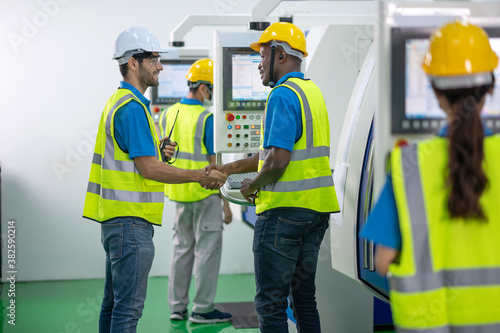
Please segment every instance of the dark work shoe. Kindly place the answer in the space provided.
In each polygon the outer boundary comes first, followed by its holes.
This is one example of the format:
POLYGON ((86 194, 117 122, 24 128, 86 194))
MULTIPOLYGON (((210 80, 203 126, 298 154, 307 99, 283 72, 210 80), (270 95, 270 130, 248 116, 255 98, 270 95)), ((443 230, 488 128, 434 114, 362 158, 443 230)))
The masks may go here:
POLYGON ((180 312, 173 312, 170 316, 170 320, 179 321, 187 319, 188 315, 188 312, 186 308, 184 311, 180 312))
POLYGON ((216 309, 211 312, 202 314, 203 313, 192 312, 191 317, 190 315, 189 321, 196 323, 202 324, 209 323, 217 323, 230 321, 232 319, 232 315, 230 313, 222 312, 216 309))

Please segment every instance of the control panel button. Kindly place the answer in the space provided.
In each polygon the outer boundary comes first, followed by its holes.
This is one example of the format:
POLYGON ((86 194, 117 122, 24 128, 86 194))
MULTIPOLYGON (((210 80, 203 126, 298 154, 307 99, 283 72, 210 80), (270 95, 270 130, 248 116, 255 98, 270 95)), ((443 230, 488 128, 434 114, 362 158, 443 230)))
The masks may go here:
POLYGON ((230 122, 235 120, 235 118, 234 114, 230 113, 229 112, 226 116, 226 120, 230 122))

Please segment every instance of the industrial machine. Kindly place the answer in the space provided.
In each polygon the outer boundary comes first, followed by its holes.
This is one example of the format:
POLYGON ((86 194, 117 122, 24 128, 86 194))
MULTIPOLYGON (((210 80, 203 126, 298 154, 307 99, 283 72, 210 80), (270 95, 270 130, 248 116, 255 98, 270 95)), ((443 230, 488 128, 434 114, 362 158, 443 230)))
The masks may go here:
MULTIPOLYGON (((258 69, 260 61, 260 55, 248 46, 260 37, 261 31, 252 31, 240 33, 227 33, 215 31, 214 60, 214 132, 216 133, 214 146, 218 163, 222 163, 222 154, 237 154, 242 158, 258 152, 260 143, 261 123, 265 108, 267 97, 271 89, 262 85, 258 69)), ((221 189, 221 193, 231 202, 239 204, 249 204, 240 193, 238 184, 245 178, 255 177, 255 173, 239 175, 232 175, 221 189)))

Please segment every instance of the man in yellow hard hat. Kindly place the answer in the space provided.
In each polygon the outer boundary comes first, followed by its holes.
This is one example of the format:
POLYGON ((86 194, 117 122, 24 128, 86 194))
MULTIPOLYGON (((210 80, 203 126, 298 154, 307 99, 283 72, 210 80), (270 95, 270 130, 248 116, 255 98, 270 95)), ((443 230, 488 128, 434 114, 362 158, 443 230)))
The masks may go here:
POLYGON ((301 61, 307 56, 305 36, 301 30, 291 23, 279 22, 271 25, 263 32, 258 42, 251 44, 251 48, 260 53, 261 61, 258 68, 264 85, 274 87, 268 97, 262 128, 259 154, 217 168, 227 174, 259 171, 255 180, 246 179, 242 184, 241 193, 251 202, 255 201, 258 218, 255 226, 253 250, 257 293, 254 301, 262 332, 288 332, 286 311, 289 297, 299 331, 311 333, 320 332, 320 324, 315 297, 315 277, 319 248, 329 223, 330 214, 339 210, 330 167, 330 131, 327 111, 323 96, 319 88, 301 72, 301 61))
POLYGON ((160 148, 149 106, 151 102, 143 95, 149 86, 158 86, 158 74, 163 68, 160 62, 160 53, 165 52, 160 46, 156 37, 145 27, 134 27, 121 32, 115 43, 115 53, 113 59, 117 60, 123 79, 118 90, 108 100, 101 117, 92 161, 83 214, 84 217, 101 223, 101 239, 106 255, 106 275, 104 292, 99 321, 99 332, 104 333, 136 332, 137 323, 142 314, 146 293, 148 277, 154 256, 153 225, 161 225, 164 205, 164 183, 179 183, 196 182, 209 187, 213 182, 217 188, 225 182, 226 178, 223 174, 205 174, 204 170, 183 170, 160 162, 160 148))
MULTIPOLYGON (((190 321, 196 323, 217 323, 231 320, 232 315, 215 309, 214 304, 221 258, 223 222, 227 224, 232 221, 232 214, 227 201, 221 198, 218 190, 207 190, 193 183, 187 184, 171 184, 165 186, 165 195, 176 204, 176 215, 174 229, 174 247, 168 284, 168 301, 171 311, 170 320, 185 320, 188 315, 187 307, 189 302, 188 293, 192 274, 194 273, 196 289, 190 321)), ((190 91, 186 97, 163 112, 160 116, 159 123, 162 137, 168 136, 173 126, 173 131, 169 139, 177 144, 178 154, 174 163, 178 168, 196 170, 215 162, 213 114, 207 110, 204 105, 211 104, 213 85, 213 61, 207 58, 196 61, 190 68, 186 76, 190 91)))

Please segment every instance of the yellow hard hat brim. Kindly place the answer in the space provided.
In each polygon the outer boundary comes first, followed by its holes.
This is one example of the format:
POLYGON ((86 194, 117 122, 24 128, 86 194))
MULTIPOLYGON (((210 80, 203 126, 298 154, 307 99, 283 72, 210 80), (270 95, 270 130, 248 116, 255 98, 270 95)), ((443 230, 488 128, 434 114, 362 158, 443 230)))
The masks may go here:
POLYGON ((260 52, 260 43, 258 42, 254 42, 256 43, 251 43, 250 46, 251 49, 257 52, 260 52))

